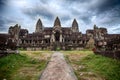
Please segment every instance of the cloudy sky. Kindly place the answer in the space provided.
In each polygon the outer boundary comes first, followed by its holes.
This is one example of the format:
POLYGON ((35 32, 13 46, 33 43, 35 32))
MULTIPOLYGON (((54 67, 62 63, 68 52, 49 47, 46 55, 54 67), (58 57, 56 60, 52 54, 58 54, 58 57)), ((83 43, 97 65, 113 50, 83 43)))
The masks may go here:
POLYGON ((115 33, 115 34, 118 33, 120 34, 120 0, 0 0, 0 33, 7 32, 9 27, 13 25, 17 24, 21 25, 22 28, 28 29, 30 33, 34 32, 35 31, 35 27, 36 21, 40 18, 42 21, 44 26, 47 27, 52 27, 55 19, 57 15, 59 17, 61 21, 61 25, 64 27, 70 27, 74 18, 76 18, 79 25, 79 29, 83 34, 88 29, 93 29, 93 25, 95 24, 100 27, 104 27, 108 29, 108 33, 112 34, 115 33))

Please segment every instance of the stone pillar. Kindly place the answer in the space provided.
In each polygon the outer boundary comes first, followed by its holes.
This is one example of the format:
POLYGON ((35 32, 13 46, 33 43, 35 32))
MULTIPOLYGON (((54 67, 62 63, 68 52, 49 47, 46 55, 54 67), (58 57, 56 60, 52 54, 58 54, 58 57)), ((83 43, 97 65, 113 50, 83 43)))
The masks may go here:
POLYGON ((25 39, 23 43, 26 44, 26 43, 25 39))
POLYGON ((53 42, 55 42, 55 37, 54 34, 52 40, 53 38, 53 42))
POLYGON ((55 42, 55 38, 54 34, 52 34, 51 39, 50 43, 51 41, 51 43, 54 42, 55 42))
POLYGON ((62 34, 60 34, 60 40, 58 41, 62 42, 62 34))
POLYGON ((41 42, 43 45, 43 40, 41 42))
POLYGON ((33 40, 31 40, 31 43, 33 47, 33 40))

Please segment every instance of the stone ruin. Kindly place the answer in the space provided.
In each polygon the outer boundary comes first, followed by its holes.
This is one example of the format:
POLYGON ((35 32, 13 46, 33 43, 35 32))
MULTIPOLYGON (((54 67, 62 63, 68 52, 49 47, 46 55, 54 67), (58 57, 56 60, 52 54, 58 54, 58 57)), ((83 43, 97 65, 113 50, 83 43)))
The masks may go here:
POLYGON ((93 27, 93 29, 90 29, 86 30, 86 34, 84 34, 81 32, 79 32, 79 27, 76 19, 73 20, 71 27, 62 27, 60 20, 57 16, 54 22, 53 27, 44 27, 44 26, 41 20, 39 18, 38 20, 35 27, 35 32, 31 33, 26 29, 22 29, 17 23, 15 26, 11 26, 8 31, 8 34, 0 34, 0 46, 1 44, 0 49, 1 50, 21 48, 28 50, 55 50, 59 49, 64 50, 79 50, 87 48, 88 49, 92 49, 95 51, 93 52, 110 51, 119 51, 120 49, 120 34, 109 34, 107 33, 107 29, 102 27, 98 28, 95 24, 93 27), (9 44, 12 43, 14 44, 9 44))
POLYGON ((35 32, 31 33, 29 33, 27 29, 23 29, 19 28, 16 30, 18 30, 18 34, 17 32, 15 37, 18 43, 19 48, 23 48, 29 50, 45 50, 43 49, 51 50, 55 50, 59 48, 59 49, 64 50, 71 50, 75 49, 79 50, 84 49, 88 41, 87 35, 85 34, 81 34, 83 33, 79 32, 77 20, 75 19, 74 19, 72 24, 71 27, 62 27, 61 24, 60 19, 57 17, 56 17, 53 27, 44 27, 41 20, 39 18, 36 24, 35 32))
POLYGON ((95 54, 99 54, 104 56, 113 58, 118 59, 120 59, 120 34, 108 34, 106 29, 104 28, 98 28, 95 24, 94 26, 94 34, 95 48, 93 50, 95 54))
POLYGON ((11 26, 9 29, 8 34, 0 34, 0 56, 7 55, 9 53, 16 53, 15 50, 17 50, 19 42, 19 40, 18 42, 19 38, 18 34, 19 36, 20 25, 19 27, 17 23, 15 26, 11 26))

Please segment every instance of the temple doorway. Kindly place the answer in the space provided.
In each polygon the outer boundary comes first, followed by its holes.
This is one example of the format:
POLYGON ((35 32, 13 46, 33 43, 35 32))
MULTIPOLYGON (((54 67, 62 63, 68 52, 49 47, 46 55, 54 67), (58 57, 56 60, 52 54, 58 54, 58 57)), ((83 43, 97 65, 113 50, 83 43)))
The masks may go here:
POLYGON ((59 42, 60 38, 60 32, 56 32, 55 35, 55 41, 58 42, 59 42))

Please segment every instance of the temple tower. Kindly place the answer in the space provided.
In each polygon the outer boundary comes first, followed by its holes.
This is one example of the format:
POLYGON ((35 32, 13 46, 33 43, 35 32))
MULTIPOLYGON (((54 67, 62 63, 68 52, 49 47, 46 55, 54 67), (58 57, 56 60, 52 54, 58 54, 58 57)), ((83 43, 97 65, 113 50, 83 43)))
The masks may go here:
POLYGON ((51 41, 54 42, 62 42, 62 31, 60 19, 57 17, 56 18, 54 22, 53 28, 51 41))
POLYGON ((43 27, 42 22, 39 18, 36 24, 36 30, 35 31, 36 33, 41 32, 43 31, 43 27))
POLYGON ((58 17, 57 16, 54 23, 54 27, 58 26, 61 27, 61 23, 58 17))
POLYGON ((72 25, 72 31, 75 32, 79 32, 77 20, 76 22, 76 19, 74 19, 72 25))

